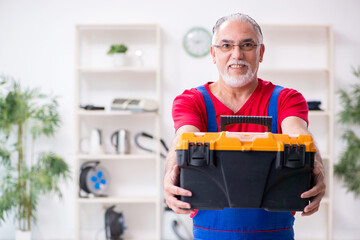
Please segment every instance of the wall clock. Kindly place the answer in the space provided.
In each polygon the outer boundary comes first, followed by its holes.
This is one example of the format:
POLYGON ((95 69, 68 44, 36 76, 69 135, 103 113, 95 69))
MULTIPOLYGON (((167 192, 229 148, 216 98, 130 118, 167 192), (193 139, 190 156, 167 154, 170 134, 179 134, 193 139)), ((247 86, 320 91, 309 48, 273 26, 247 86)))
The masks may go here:
POLYGON ((187 53, 192 56, 195 57, 203 57, 207 55, 210 51, 210 49, 212 42, 212 36, 209 31, 204 28, 200 27, 194 27, 189 30, 185 35, 183 39, 183 46, 187 53))

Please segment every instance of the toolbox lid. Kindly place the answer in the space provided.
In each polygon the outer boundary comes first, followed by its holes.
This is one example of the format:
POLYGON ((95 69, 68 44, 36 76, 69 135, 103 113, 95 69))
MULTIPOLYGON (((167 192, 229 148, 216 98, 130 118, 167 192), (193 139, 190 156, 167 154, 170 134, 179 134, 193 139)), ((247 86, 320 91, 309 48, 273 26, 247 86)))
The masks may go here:
POLYGON ((313 142, 312 135, 280 134, 275 134, 268 132, 263 133, 241 132, 230 132, 224 131, 215 133, 209 132, 198 132, 184 133, 180 135, 176 150, 187 150, 190 143, 205 143, 209 144, 210 150, 255 151, 284 151, 284 145, 305 145, 305 152, 317 152, 313 142))

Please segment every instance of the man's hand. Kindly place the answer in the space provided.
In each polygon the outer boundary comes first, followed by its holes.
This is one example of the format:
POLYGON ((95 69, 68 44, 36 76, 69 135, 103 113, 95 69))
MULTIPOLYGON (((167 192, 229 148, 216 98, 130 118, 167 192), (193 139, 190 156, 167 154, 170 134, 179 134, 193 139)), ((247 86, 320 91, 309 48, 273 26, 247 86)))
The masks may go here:
MULTIPOLYGON (((314 168, 312 174, 314 185, 314 187, 307 191, 301 194, 301 198, 310 198, 310 205, 306 206, 301 216, 309 216, 313 214, 319 210, 320 203, 325 193, 326 186, 324 182, 325 180, 325 173, 321 157, 319 151, 315 145, 317 151, 315 157, 314 168)), ((311 135, 312 134, 308 131, 306 122, 302 119, 297 117, 288 117, 283 120, 281 124, 282 132, 286 134, 307 134, 311 135)))
POLYGON ((315 156, 314 168, 312 173, 313 177, 314 183, 315 184, 313 188, 305 192, 301 195, 301 198, 310 198, 310 203, 309 205, 305 207, 304 211, 301 216, 309 216, 318 211, 320 206, 320 202, 323 197, 325 193, 326 186, 324 182, 324 168, 322 162, 318 160, 319 158, 321 159, 319 154, 317 154, 318 158, 318 159, 315 156))
POLYGON ((192 193, 189 191, 179 187, 179 179, 180 171, 179 167, 176 162, 176 154, 175 149, 180 135, 185 132, 199 132, 199 129, 193 126, 189 125, 184 125, 177 130, 176 135, 172 143, 169 153, 167 157, 166 164, 164 179, 164 197, 165 201, 169 208, 171 208, 175 213, 182 214, 189 214, 194 212, 191 208, 191 204, 178 200, 176 196, 192 196, 192 193))
POLYGON ((189 214, 193 212, 194 211, 190 209, 191 205, 188 203, 181 201, 176 198, 176 194, 178 196, 191 196, 192 194, 191 192, 182 188, 178 187, 179 173, 179 168, 176 164, 171 170, 170 172, 165 175, 164 180, 164 198, 166 203, 175 213, 182 214, 189 214))

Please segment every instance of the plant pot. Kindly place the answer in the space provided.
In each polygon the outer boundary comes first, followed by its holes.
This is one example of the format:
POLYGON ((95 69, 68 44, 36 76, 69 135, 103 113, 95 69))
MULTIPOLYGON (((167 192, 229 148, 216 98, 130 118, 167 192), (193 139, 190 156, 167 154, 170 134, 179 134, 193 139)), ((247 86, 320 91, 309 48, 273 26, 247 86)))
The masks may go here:
POLYGON ((28 231, 16 230, 15 235, 15 240, 31 240, 31 231, 28 231))
POLYGON ((115 67, 117 67, 124 66, 126 63, 126 54, 124 53, 114 53, 113 56, 113 62, 115 67))

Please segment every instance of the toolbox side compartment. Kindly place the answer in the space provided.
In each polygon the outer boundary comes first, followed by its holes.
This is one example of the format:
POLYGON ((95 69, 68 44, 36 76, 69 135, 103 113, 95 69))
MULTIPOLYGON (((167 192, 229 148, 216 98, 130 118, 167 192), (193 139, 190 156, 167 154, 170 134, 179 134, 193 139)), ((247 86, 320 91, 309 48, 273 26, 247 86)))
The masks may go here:
POLYGON ((312 176, 311 174, 314 167, 314 162, 315 152, 305 152, 305 161, 303 166, 298 168, 280 167, 276 164, 271 168, 271 172, 269 176, 265 192, 264 191, 262 208, 273 211, 285 211, 289 210, 294 211, 303 211, 304 207, 309 204, 309 199, 304 199, 299 196, 303 193, 308 190, 313 186, 312 181, 312 176))

